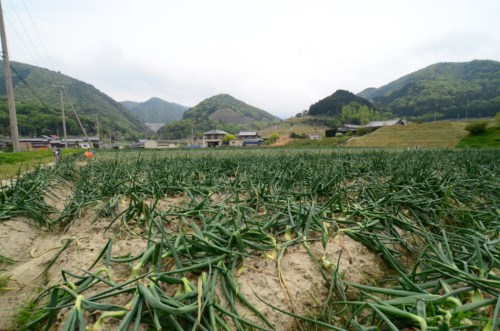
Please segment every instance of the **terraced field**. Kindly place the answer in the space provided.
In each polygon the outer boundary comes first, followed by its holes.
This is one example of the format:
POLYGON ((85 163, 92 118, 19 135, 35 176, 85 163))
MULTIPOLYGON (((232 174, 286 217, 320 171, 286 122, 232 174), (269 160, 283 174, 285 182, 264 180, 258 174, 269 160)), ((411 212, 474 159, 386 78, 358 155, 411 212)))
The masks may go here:
POLYGON ((465 130, 466 122, 439 122, 438 123, 418 124, 412 124, 404 126, 383 127, 372 133, 351 140, 344 145, 347 147, 397 147, 401 148, 424 147, 439 148, 450 147, 454 147, 469 133, 465 130))

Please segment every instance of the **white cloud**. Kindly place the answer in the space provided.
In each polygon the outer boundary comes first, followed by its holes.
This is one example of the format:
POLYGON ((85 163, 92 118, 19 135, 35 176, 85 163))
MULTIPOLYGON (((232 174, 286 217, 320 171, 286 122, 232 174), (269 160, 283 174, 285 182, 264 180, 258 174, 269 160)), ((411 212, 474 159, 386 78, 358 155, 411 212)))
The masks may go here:
MULTIPOLYGON (((27 5, 55 68, 78 79, 86 81, 118 100, 127 99, 141 101, 153 96, 191 106, 217 93, 228 93, 246 102, 282 117, 291 116, 338 89, 347 89, 357 93, 366 87, 380 86, 403 75, 437 62, 448 61, 466 61, 478 58, 500 59, 500 3, 495 0, 398 1, 394 0, 344 2, 324 0, 301 1, 297 0, 262 0, 246 1, 224 0, 149 0, 141 2, 126 0, 23 0, 27 5)), ((11 28, 21 31, 14 7, 28 29, 31 25, 22 2, 15 1, 4 7, 4 13, 12 20, 11 28)), ((20 41, 8 34, 14 60, 35 64, 20 41)))

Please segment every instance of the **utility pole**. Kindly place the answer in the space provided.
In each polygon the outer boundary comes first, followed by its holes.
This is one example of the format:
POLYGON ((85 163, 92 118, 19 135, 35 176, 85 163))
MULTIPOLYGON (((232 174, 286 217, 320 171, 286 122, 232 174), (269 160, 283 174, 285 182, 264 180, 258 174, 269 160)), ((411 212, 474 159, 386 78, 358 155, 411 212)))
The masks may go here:
POLYGON ((91 148, 93 148, 93 144, 92 143, 88 137, 85 129, 82 124, 78 115, 71 101, 65 88, 63 86, 62 89, 64 92, 69 103, 73 111, 79 125, 83 133, 85 138, 89 144, 91 148))
POLYGON ((101 142, 100 141, 100 136, 99 121, 99 117, 97 112, 96 117, 96 124, 97 130, 98 146, 99 144, 98 148, 100 149, 101 142))
POLYGON ((18 133, 17 117, 13 89, 10 67, 10 63, 8 53, 5 29, 3 15, 3 11, 2 6, 0 0, 0 31, 4 65, 5 65, 5 75, 6 89, 8 101, 8 105, 10 122, 10 126, 13 148, 13 152, 20 152, 19 131, 18 133))
POLYGON ((52 86, 60 89, 60 96, 61 110, 62 118, 63 132, 63 136, 64 140, 65 148, 68 148, 68 143, 66 126, 65 117, 64 103, 63 96, 63 90, 64 86, 52 86))

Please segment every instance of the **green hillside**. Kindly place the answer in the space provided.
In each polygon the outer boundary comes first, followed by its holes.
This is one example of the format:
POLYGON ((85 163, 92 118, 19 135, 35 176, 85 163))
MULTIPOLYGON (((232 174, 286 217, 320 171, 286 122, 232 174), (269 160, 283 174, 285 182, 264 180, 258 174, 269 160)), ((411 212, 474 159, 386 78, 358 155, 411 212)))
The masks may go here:
MULTIPOLYGON (((37 134, 62 134, 62 126, 60 116, 60 96, 59 89, 53 86, 64 86, 70 100, 81 119, 89 135, 96 134, 96 118, 98 114, 100 130, 105 134, 119 132, 123 137, 128 138, 140 137, 151 132, 142 121, 122 105, 91 85, 67 76, 60 73, 22 63, 11 62, 14 91, 18 116, 18 123, 21 135, 30 136, 37 134)), ((64 100, 67 117, 68 135, 81 135, 67 98, 65 96, 64 100)), ((9 128, 9 121, 5 97, 0 99, 0 134, 8 134, 9 128)), ((6 94, 3 62, 0 68, 0 96, 6 94)))
POLYGON ((359 137, 355 137, 347 142, 344 146, 351 147, 395 147, 400 148, 427 147, 454 147, 469 133, 465 130, 466 122, 437 122, 435 123, 430 123, 412 124, 404 126, 385 126, 369 134, 359 137))
POLYGON ((183 114, 189 107, 184 106, 174 103, 168 102, 162 99, 154 97, 144 102, 124 101, 120 103, 137 116, 147 123, 166 123, 183 119, 182 118, 183 114))
POLYGON ((475 60, 470 62, 460 63, 438 63, 405 76, 379 88, 368 88, 357 95, 369 99, 378 107, 399 116, 417 117, 421 119, 432 118, 465 118, 494 116, 500 108, 500 62, 488 60, 475 60))
POLYGON ((338 90, 331 95, 311 105, 309 109, 308 114, 314 116, 320 115, 324 115, 331 116, 340 115, 343 107, 351 103, 356 103, 362 106, 364 106, 370 109, 375 108, 369 101, 350 92, 345 90, 338 90))
POLYGON ((196 106, 191 108, 185 112, 181 121, 172 122, 167 124, 158 131, 159 136, 164 139, 180 139, 191 136, 193 134, 198 138, 205 132, 210 130, 217 129, 232 133, 236 133, 241 130, 257 130, 269 126, 269 124, 280 120, 263 110, 247 104, 227 94, 220 94, 204 100, 196 106))

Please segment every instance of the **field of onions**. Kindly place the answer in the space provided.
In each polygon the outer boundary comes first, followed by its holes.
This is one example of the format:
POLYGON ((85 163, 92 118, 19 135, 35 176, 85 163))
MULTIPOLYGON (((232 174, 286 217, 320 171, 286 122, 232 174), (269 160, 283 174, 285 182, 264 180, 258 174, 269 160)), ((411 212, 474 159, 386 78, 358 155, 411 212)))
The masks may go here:
MULTIPOLYGON (((48 252, 30 296, 18 307, 12 307, 14 328, 40 330, 418 330, 495 330, 500 323, 500 150, 335 150, 223 149, 211 150, 140 152, 131 151, 99 152, 90 161, 78 156, 64 158, 55 168, 39 168, 0 190, 0 224, 26 223, 61 241, 55 250, 48 252)), ((0 297, 23 291, 21 271, 18 276, 12 271, 22 263, 0 246, 0 268, 3 287, 0 297)))

